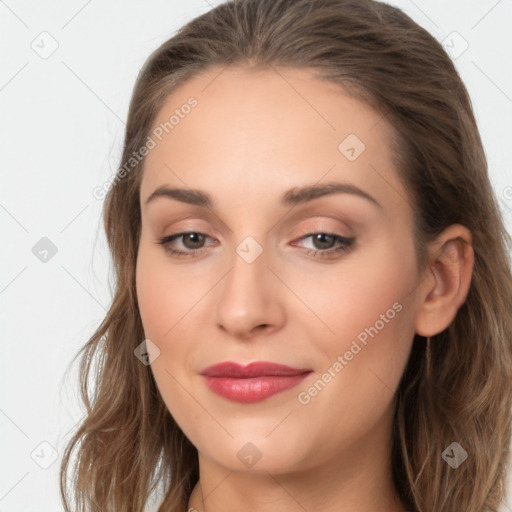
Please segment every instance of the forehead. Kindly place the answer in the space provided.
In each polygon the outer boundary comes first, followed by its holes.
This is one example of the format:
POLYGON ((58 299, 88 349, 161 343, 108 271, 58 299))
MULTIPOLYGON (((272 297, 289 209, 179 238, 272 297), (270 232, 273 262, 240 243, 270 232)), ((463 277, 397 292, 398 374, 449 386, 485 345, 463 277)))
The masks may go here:
POLYGON ((349 181, 357 186, 362 185, 384 194, 403 188, 394 169, 391 145, 394 131, 383 116, 366 104, 353 98, 339 85, 316 78, 312 70, 278 67, 254 70, 242 67, 211 68, 187 81, 168 97, 156 117, 151 130, 156 145, 146 157, 140 198, 147 197, 157 186, 169 184, 222 192, 236 184, 238 189, 270 196, 275 189, 276 195, 283 189, 323 180, 349 181))

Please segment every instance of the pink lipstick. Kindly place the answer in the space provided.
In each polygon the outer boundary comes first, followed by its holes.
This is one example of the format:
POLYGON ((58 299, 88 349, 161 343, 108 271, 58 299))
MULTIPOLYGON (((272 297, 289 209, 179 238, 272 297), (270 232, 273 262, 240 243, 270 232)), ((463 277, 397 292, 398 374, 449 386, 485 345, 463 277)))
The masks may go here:
POLYGON ((292 388, 299 384, 313 370, 309 369, 300 369, 274 363, 261 361, 263 362, 254 362, 244 366, 234 362, 223 362, 203 369, 200 374, 204 376, 206 383, 210 390, 218 395, 230 400, 243 403, 252 403, 261 401, 274 395, 292 388))

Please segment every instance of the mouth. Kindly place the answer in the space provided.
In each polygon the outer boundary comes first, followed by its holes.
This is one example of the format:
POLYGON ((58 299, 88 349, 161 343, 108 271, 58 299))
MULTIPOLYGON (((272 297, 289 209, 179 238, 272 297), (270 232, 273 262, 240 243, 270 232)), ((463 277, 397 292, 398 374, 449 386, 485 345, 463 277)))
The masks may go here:
POLYGON ((204 378, 207 386, 213 393, 229 400, 242 403, 252 403, 261 401, 297 386, 313 370, 308 368, 295 368, 284 365, 264 361, 251 363, 245 366, 232 362, 225 362, 204 368, 200 373, 204 378))

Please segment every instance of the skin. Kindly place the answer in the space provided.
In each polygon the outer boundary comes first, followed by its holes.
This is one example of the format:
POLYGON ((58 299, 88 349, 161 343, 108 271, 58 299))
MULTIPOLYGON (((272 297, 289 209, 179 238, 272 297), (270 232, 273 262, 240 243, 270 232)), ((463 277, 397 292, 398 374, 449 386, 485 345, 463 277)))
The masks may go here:
POLYGON ((415 332, 429 337, 447 328, 467 295, 473 263, 470 232, 462 226, 452 225, 427 248, 433 265, 421 273, 416 261, 412 234, 413 213, 407 190, 399 179, 390 154, 393 129, 378 112, 347 95, 340 87, 319 80, 308 70, 281 68, 254 71, 244 67, 214 68, 186 82, 167 99, 153 124, 155 128, 194 95, 199 104, 147 155, 140 191, 142 222, 136 277, 138 299, 145 334, 161 351, 150 366, 164 402, 184 433, 199 450, 200 479, 190 498, 189 507, 201 511, 375 511, 404 512, 391 480, 390 441, 395 393, 407 361, 415 332), (239 404, 211 393, 199 373, 204 367, 224 361, 249 362, 263 360, 314 370, 299 386, 254 404, 239 404), (298 402, 299 392, 306 392, 351 346, 352 341, 397 303, 402 307, 350 361, 306 404, 298 402), (371 195, 380 205, 352 193, 331 194, 292 207, 280 204, 281 195, 293 187, 328 182, 349 183, 371 195), (145 204, 152 191, 161 186, 203 190, 212 196, 213 205, 208 209, 163 197, 145 204), (356 238, 350 250, 322 258, 307 254, 307 249, 325 251, 339 245, 331 238, 315 244, 314 232, 356 238), (184 251, 201 250, 196 257, 173 257, 158 242, 162 237, 189 231, 206 235, 204 239, 177 238, 171 247, 184 251), (350 134, 355 134, 367 147, 354 161, 349 161, 337 147, 350 134), (248 235, 261 247, 262 253, 250 264, 235 251, 248 235), (248 443, 255 445, 261 458, 250 468, 236 455, 248 443))

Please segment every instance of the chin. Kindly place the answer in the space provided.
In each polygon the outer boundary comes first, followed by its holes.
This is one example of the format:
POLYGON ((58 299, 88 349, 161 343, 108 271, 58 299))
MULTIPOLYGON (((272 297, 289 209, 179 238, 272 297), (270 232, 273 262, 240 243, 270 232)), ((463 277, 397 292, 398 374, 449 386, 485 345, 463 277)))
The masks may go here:
POLYGON ((231 471, 242 472, 281 474, 304 469, 305 461, 310 459, 307 454, 307 448, 304 444, 304 439, 296 439, 287 435, 286 431, 282 431, 283 436, 276 436, 272 438, 273 434, 259 435, 252 436, 246 432, 244 435, 232 438, 223 442, 219 442, 212 446, 212 438, 208 439, 203 451, 200 446, 198 450, 216 463, 231 471), (301 450, 296 450, 299 445, 301 450))

